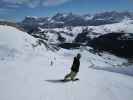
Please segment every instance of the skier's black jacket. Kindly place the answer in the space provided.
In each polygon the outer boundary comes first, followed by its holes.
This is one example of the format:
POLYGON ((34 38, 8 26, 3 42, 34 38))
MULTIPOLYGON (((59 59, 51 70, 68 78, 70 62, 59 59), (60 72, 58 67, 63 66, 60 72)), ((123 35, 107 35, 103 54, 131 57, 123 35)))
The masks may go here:
POLYGON ((71 70, 74 72, 78 72, 79 70, 80 62, 78 58, 74 57, 73 66, 72 64, 71 70))

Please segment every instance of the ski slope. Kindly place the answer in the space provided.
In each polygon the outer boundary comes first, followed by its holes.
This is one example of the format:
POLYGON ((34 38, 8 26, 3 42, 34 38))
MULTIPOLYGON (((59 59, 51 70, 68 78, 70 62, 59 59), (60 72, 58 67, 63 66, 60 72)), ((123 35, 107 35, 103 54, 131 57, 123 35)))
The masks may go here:
POLYGON ((83 57, 81 60, 81 66, 80 71, 77 77, 80 79, 79 81, 62 83, 57 80, 63 79, 64 75, 68 73, 70 68, 70 64, 72 63, 72 56, 67 56, 69 57, 55 55, 56 59, 54 62, 53 66, 50 66, 50 62, 53 58, 48 55, 43 55, 41 56, 31 56, 35 59, 29 60, 31 61, 23 60, 24 61, 17 60, 13 62, 8 62, 4 61, 0 63, 0 100, 69 100, 83 100, 81 99, 88 100, 132 100, 133 98, 133 77, 116 73, 104 71, 102 70, 96 70, 89 68, 88 69, 89 62, 84 61, 83 57))
MULTIPOLYGON (((114 66, 114 64, 116 68, 118 65, 122 65, 122 63, 126 62, 126 60, 109 54, 105 54, 102 56, 98 56, 100 55, 93 54, 84 49, 74 50, 68 50, 60 49, 59 51, 55 52, 49 51, 41 47, 42 48, 36 48, 34 49, 29 46, 29 47, 26 46, 27 49, 22 53, 16 57, 11 57, 11 59, 0 59, 0 100, 133 100, 133 77, 131 76, 126 75, 113 72, 110 72, 102 70, 96 70, 89 67, 92 65, 96 67, 109 67, 109 68, 114 66), (82 55, 81 62, 80 71, 77 76, 80 80, 75 82, 70 81, 70 82, 63 83, 58 81, 58 80, 63 79, 63 78, 66 74, 70 72, 70 68, 73 60, 73 58, 79 51, 82 55), (51 60, 53 63, 53 65, 51 65, 51 60)), ((5 28, 7 29, 11 28, 11 30, 10 31, 16 30, 11 34, 15 33, 16 34, 21 33, 20 31, 14 28, 6 26, 3 28, 0 28, 0 35, 1 37, 2 30, 5 28)), ((14 42, 14 46, 9 46, 8 49, 15 48, 13 47, 19 42, 14 42)), ((22 40, 26 38, 30 39, 29 35, 24 37, 19 36, 23 39, 22 40)), ((24 50, 17 48, 19 49, 14 49, 20 52, 24 50)), ((20 45, 16 47, 25 47, 25 45, 20 45)), ((13 35, 14 38, 17 38, 18 35, 13 35)), ((0 53, 2 52, 1 49, 3 49, 4 48, 0 47, 0 53)), ((24 43, 29 44, 29 42, 23 42, 22 44, 24 43)), ((32 39, 31 44, 35 42, 32 39)), ((7 57, 6 53, 3 57, 7 57)), ((5 34, 9 33, 7 30, 5 34)), ((4 37, 3 39, 5 38, 6 39, 8 37, 4 37)), ((10 37, 11 41, 13 40, 10 37)), ((6 46, 8 45, 3 45, 6 46)))

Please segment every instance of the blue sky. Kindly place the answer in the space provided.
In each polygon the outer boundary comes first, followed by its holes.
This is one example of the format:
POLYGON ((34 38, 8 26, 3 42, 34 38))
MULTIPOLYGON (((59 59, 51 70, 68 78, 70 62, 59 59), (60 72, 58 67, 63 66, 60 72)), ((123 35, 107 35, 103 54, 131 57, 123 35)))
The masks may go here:
POLYGON ((18 21, 22 20, 25 16, 51 16, 58 12, 64 12, 62 13, 72 12, 78 14, 85 14, 89 13, 92 14, 106 11, 110 11, 114 10, 119 11, 133 11, 133 0, 0 0, 0 19, 3 20, 9 20, 18 21))

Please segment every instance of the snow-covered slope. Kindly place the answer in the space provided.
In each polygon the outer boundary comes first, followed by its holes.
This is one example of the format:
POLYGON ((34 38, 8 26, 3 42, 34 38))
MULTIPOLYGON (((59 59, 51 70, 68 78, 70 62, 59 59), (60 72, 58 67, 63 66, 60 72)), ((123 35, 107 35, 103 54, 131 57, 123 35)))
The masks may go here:
POLYGON ((32 44, 35 44, 36 40, 31 36, 26 33, 21 31, 14 27, 8 26, 0 25, 0 58, 3 59, 6 57, 12 56, 12 57, 20 53, 24 53, 28 52, 29 49, 31 52, 32 47, 32 44))
POLYGON ((83 100, 81 99, 87 100, 91 99, 92 100, 132 100, 133 98, 133 77, 116 73, 103 71, 104 70, 96 70, 89 68, 92 65, 91 62, 98 66, 104 67, 108 67, 116 63, 116 68, 118 63, 119 64, 120 64, 126 60, 118 58, 117 57, 111 56, 109 58, 113 59, 111 60, 107 59, 108 57, 107 57, 104 59, 97 55, 95 55, 83 50, 79 51, 80 50, 67 50, 61 49, 61 50, 55 53, 51 52, 47 52, 40 55, 32 55, 30 59, 24 60, 19 60, 19 59, 13 62, 0 61, 0 99, 3 100, 69 100, 83 100), (75 82, 69 82, 63 83, 58 80, 62 79, 68 73, 69 73, 73 58, 78 52, 81 52, 82 56, 81 60, 81 64, 80 71, 77 76, 80 80, 75 82), (51 61, 53 61, 53 65, 51 65, 51 61), (106 62, 103 61, 108 61, 106 62))
MULTIPOLYGON (((123 68, 124 70, 127 60, 114 56, 110 54, 106 53, 100 55, 89 52, 89 48, 82 48, 75 50, 70 50, 60 49, 59 51, 53 52, 45 49, 35 48, 33 52, 30 46, 34 42, 34 38, 33 38, 25 33, 18 30, 12 27, 6 26, 0 26, 0 33, 1 37, 0 41, 1 45, 0 50, 3 50, 4 54, 8 53, 6 50, 15 50, 19 52, 24 52, 20 56, 27 55, 23 59, 19 58, 12 60, 5 60, 7 59, 0 60, 0 100, 83 100, 81 99, 88 100, 133 100, 133 77, 129 75, 120 74, 118 73, 101 70, 94 70, 101 68, 123 68), (68 73, 70 72, 70 68, 74 57, 79 52, 82 54, 80 70, 77 76, 80 80, 75 82, 70 81, 70 82, 63 83, 58 80, 62 79, 68 73), (26 52, 31 53, 28 56, 26 52), (2 49, 7 48, 9 49, 2 49)), ((11 52, 8 54, 13 54, 11 52)), ((129 66, 132 68, 132 65, 129 66)))
POLYGON ((119 32, 132 33, 133 33, 133 20, 123 20, 122 22, 113 24, 102 25, 96 26, 81 27, 77 27, 73 28, 73 33, 75 33, 75 28, 76 29, 79 29, 77 30, 76 30, 76 34, 78 31, 78 33, 82 32, 83 29, 87 28, 89 31, 88 37, 89 36, 92 38, 98 37, 98 36, 106 34, 113 32, 117 32, 115 33, 119 32))
POLYGON ((133 33, 133 20, 123 20, 122 22, 113 24, 106 25, 96 26, 92 26, 88 27, 93 29, 93 32, 106 34, 112 32, 120 32, 133 33))

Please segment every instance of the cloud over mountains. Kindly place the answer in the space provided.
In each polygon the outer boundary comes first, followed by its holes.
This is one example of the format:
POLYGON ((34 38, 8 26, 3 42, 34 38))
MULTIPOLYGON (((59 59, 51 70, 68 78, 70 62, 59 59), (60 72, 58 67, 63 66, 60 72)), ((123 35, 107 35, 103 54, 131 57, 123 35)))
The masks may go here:
POLYGON ((0 0, 0 5, 3 5, 13 7, 26 6, 31 7, 29 8, 34 8, 40 6, 45 6, 43 7, 48 6, 55 6, 63 4, 71 0, 0 0))

